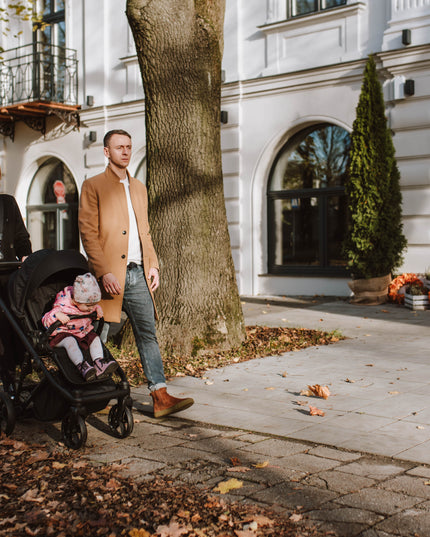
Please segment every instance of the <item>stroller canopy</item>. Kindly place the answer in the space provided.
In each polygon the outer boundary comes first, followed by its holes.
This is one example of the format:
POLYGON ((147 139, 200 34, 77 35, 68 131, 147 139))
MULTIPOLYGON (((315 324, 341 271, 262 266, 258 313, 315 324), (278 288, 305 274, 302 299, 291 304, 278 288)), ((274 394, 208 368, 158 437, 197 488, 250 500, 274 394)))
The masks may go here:
MULTIPOLYGON (((73 284, 74 279, 77 275, 85 273, 89 271, 87 260, 81 253, 75 250, 63 250, 44 249, 36 251, 32 254, 22 263, 21 267, 12 274, 9 280, 8 292, 11 310, 19 318, 24 318, 26 314, 26 304, 31 299, 37 300, 36 291, 47 282, 58 282, 57 288, 57 292, 61 290, 63 286, 73 284)), ((39 315, 38 309, 42 311, 44 304, 40 304, 40 308, 37 308, 37 304, 33 304, 33 310, 35 315, 39 315)))

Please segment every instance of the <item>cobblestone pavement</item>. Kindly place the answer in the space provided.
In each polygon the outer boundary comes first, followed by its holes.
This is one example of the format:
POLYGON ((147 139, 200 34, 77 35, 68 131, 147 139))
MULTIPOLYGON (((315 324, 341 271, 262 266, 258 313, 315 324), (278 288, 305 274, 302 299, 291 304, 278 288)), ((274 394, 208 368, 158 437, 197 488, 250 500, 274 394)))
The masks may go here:
MULTIPOLYGON (((107 434, 106 415, 102 413, 88 418, 88 442, 79 453, 94 463, 122 463, 127 465, 126 473, 140 483, 155 476, 171 477, 175 483, 192 484, 210 492, 221 482, 235 477, 243 483, 241 487, 221 496, 229 501, 240 501, 261 504, 281 511, 287 515, 302 515, 299 526, 314 526, 340 537, 426 537, 430 535, 430 467, 416 463, 323 446, 316 444, 245 431, 204 425, 175 417, 157 421, 145 414, 150 408, 142 408, 138 403, 134 413, 136 427, 129 438, 118 440, 107 434)), ((37 441, 57 442, 60 438, 60 426, 28 420, 17 425, 16 434, 37 441)))

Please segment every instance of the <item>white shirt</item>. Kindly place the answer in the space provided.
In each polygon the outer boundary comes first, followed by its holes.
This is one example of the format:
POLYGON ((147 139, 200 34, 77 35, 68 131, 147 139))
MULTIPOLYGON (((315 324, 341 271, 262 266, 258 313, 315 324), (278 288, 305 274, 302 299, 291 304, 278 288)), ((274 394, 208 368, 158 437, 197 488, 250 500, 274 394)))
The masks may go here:
POLYGON ((130 193, 129 183, 128 176, 123 180, 119 181, 124 185, 127 202, 129 221, 128 251, 127 265, 132 262, 142 266, 142 250, 139 236, 138 231, 137 222, 134 210, 132 204, 130 193))

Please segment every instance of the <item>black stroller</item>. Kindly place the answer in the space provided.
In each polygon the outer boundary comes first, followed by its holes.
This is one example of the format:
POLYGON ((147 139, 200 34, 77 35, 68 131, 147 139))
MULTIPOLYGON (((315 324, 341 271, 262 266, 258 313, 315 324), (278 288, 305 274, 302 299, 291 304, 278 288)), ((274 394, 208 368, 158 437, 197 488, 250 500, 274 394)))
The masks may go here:
MULTIPOLYGON (((63 441, 69 448, 78 449, 85 444, 87 437, 86 417, 90 414, 105 409, 111 400, 117 400, 108 413, 108 424, 113 435, 120 438, 128 437, 133 429, 132 400, 130 396, 130 386, 123 371, 120 367, 108 378, 86 382, 82 377, 63 349, 50 347, 48 343, 48 332, 42 327, 41 319, 44 313, 51 309, 57 293, 72 282, 77 275, 88 272, 88 265, 84 256, 75 250, 39 250, 29 256, 20 267, 11 274, 9 281, 9 306, 0 297, 0 306, 9 320, 17 338, 18 343, 15 349, 16 381, 9 393, 0 390, 0 431, 9 436, 14 430, 16 419, 29 414, 42 421, 62 421, 61 429, 63 441)), ((104 345, 105 357, 113 358, 104 345)), ((91 362, 89 355, 85 358, 91 362)))

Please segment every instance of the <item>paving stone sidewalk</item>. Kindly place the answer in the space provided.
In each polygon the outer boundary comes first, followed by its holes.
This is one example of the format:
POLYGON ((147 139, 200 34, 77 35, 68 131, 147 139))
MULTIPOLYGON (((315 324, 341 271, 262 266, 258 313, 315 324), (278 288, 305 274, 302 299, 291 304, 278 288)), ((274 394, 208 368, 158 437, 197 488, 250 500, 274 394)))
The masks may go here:
MULTIPOLYGON (((343 300, 320 297, 315 299, 244 301, 243 308, 247 325, 261 325, 311 328, 329 331, 336 330, 347 338, 335 344, 311 347, 279 356, 258 359, 208 371, 205 378, 183 377, 172 379, 169 389, 174 395, 193 396, 196 404, 183 412, 181 417, 209 424, 228 426, 354 450, 423 463, 430 465, 430 311, 412 311, 399 305, 365 306, 352 305, 343 300), (327 385, 332 393, 327 400, 302 396, 301 392, 313 384, 327 385), (308 405, 315 406, 324 411, 324 417, 310 417, 308 405)), ((136 390, 136 397, 144 397, 146 388, 136 390)))
MULTIPOLYGON (((224 428, 195 423, 178 417, 155 420, 148 415, 148 408, 137 403, 135 411, 135 427, 131 436, 122 440, 113 438, 107 433, 106 412, 88 417, 88 442, 78 454, 95 463, 120 463, 126 465, 125 473, 143 486, 145 481, 157 476, 169 477, 177 484, 192 484, 229 501, 248 502, 272 508, 288 516, 296 515, 298 529, 305 531, 307 527, 314 526, 337 537, 428 537, 430 533, 430 466, 325 446, 237 429, 224 428), (232 478, 242 481, 242 486, 223 495, 213 490, 218 484, 232 478)), ((37 441, 57 443, 60 439, 59 424, 42 424, 33 420, 27 420, 17 425, 16 436, 37 441)))

